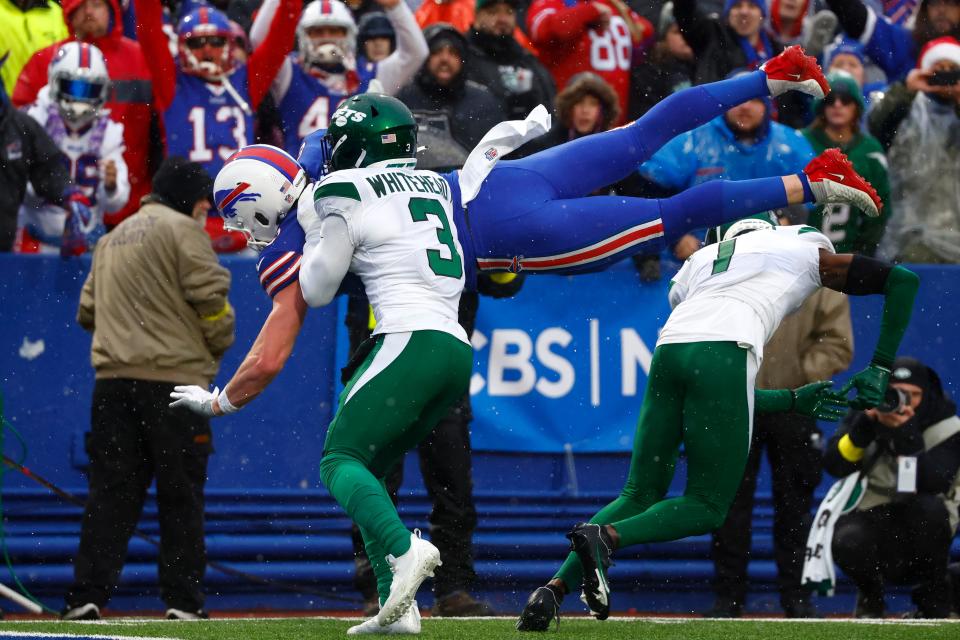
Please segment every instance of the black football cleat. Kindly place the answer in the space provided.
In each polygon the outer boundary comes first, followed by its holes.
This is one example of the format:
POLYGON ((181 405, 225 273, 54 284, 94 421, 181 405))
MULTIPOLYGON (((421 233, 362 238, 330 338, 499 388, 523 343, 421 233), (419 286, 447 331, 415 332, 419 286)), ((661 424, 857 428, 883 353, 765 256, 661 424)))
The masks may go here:
POLYGON ((530 596, 516 623, 516 630, 523 632, 531 631, 542 632, 549 630, 551 623, 555 620, 559 629, 560 617, 559 609, 562 596, 557 594, 556 590, 547 585, 535 590, 530 596))
POLYGON ((587 606, 596 619, 603 620, 609 618, 610 606, 610 591, 606 573, 611 563, 610 559, 613 551, 613 543, 602 524, 579 523, 566 536, 571 542, 572 551, 577 554, 583 569, 583 581, 581 599, 587 606))

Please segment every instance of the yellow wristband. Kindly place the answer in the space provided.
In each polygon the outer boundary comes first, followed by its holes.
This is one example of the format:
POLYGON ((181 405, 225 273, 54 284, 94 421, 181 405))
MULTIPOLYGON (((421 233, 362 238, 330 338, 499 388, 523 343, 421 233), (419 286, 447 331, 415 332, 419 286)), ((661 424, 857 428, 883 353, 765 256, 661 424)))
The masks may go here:
POLYGON ((838 444, 838 449, 842 457, 849 462, 858 462, 864 457, 864 449, 856 446, 850 438, 849 434, 845 434, 840 440, 838 444))
POLYGON ((517 274, 509 272, 497 272, 490 275, 490 279, 497 284, 505 284, 513 281, 517 276, 517 274))
POLYGON ((231 311, 231 307, 228 301, 226 299, 223 308, 219 311, 211 315, 201 317, 201 320, 206 321, 215 321, 220 319, 227 315, 231 311))

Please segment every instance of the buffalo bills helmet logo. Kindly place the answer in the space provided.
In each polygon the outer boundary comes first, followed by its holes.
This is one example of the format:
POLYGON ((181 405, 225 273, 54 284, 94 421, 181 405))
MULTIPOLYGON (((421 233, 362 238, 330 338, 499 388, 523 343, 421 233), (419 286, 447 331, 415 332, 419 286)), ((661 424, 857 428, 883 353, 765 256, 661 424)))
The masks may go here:
POLYGON ((227 219, 233 218, 238 215, 235 207, 238 203, 247 202, 255 202, 261 197, 261 193, 245 193, 245 190, 251 186, 248 182, 239 182, 235 188, 231 189, 223 189, 215 193, 215 201, 222 216, 227 219))

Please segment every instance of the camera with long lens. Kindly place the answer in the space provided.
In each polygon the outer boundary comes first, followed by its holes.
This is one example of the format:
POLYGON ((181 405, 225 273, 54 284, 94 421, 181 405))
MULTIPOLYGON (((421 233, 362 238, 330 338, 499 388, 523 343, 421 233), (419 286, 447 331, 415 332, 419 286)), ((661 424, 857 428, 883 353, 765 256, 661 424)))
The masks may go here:
POLYGON ((905 406, 909 404, 909 397, 907 393, 899 388, 891 386, 885 392, 884 400, 875 409, 881 413, 899 413, 905 406))

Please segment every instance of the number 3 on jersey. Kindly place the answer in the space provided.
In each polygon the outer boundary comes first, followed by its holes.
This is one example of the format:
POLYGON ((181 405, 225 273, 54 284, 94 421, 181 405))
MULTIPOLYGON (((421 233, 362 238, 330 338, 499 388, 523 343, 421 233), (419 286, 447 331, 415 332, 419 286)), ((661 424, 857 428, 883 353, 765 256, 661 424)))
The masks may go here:
POLYGON ((437 239, 450 250, 450 258, 444 258, 439 250, 435 249, 426 250, 429 266, 436 275, 458 279, 463 276, 463 270, 462 259, 457 249, 443 206, 439 201, 433 199, 416 197, 409 200, 409 209, 412 220, 416 222, 428 221, 428 216, 436 216, 442 226, 437 229, 437 239))

